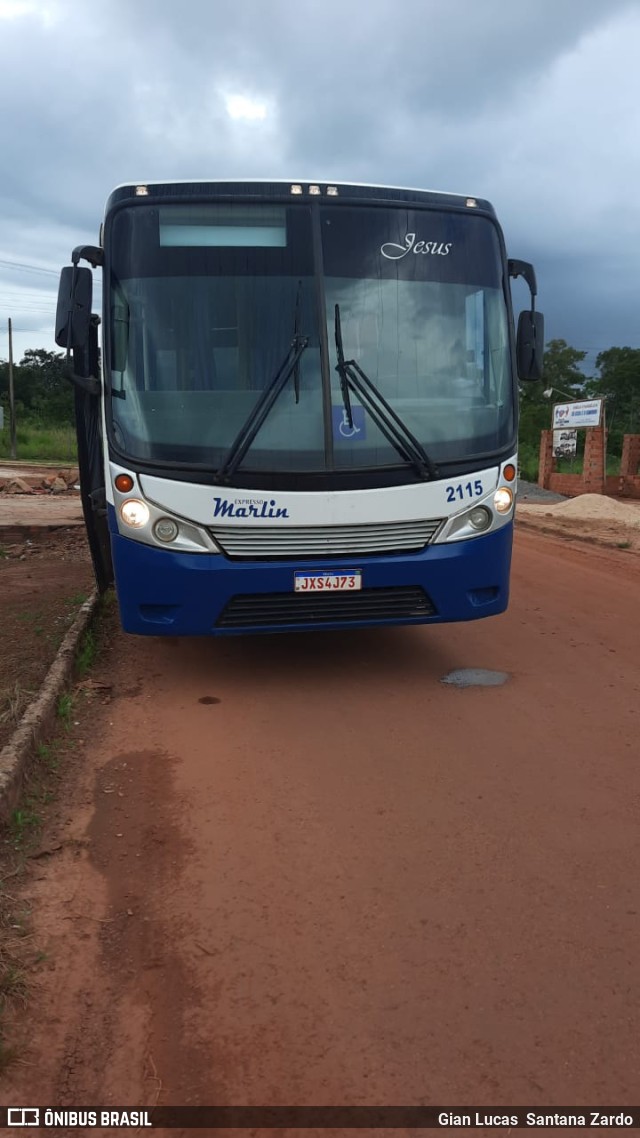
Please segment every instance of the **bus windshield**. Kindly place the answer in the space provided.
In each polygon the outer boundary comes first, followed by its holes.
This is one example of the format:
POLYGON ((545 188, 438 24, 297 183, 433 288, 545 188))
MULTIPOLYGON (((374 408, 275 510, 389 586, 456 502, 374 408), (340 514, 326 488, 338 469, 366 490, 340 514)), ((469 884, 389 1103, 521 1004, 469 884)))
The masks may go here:
POLYGON ((456 463, 492 456, 514 441, 515 412, 502 258, 497 228, 488 218, 460 212, 402 205, 221 203, 138 205, 118 209, 107 221, 108 330, 104 348, 110 395, 109 428, 117 450, 132 460, 218 471, 296 341, 307 342, 292 372, 242 456, 241 473, 287 474, 405 467, 408 482, 419 476, 353 389, 346 407, 335 337, 335 312, 339 310, 344 359, 363 371, 406 430, 435 463, 456 463))

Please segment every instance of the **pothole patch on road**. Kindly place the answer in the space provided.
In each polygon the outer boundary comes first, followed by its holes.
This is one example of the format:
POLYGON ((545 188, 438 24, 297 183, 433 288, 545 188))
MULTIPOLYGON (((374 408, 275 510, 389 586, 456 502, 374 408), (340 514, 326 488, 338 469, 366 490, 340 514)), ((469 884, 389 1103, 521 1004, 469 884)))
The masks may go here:
POLYGON ((508 673, 480 668, 455 669, 441 678, 441 682, 447 684, 461 688, 476 686, 500 686, 507 682, 509 678, 508 673))

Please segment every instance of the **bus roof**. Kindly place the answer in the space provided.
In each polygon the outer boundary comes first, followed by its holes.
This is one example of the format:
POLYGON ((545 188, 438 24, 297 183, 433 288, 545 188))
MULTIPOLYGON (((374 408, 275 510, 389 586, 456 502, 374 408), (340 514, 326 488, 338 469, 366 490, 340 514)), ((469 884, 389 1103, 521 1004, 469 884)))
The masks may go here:
POLYGON ((298 179, 260 179, 256 178, 238 179, 220 179, 153 181, 134 181, 120 184, 114 188, 107 201, 106 212, 124 200, 142 197, 175 197, 206 196, 209 192, 215 196, 228 193, 255 197, 259 186, 265 197, 288 197, 285 188, 295 185, 302 187, 302 194, 296 196, 327 198, 327 186, 335 187, 337 194, 332 196, 331 201, 340 196, 355 200, 407 202, 411 201, 457 208, 476 208, 481 212, 494 215, 493 207, 488 201, 471 195, 406 187, 400 187, 371 183, 343 182, 325 179, 320 180, 298 179), (318 195, 309 195, 309 186, 318 186, 322 192, 318 195))

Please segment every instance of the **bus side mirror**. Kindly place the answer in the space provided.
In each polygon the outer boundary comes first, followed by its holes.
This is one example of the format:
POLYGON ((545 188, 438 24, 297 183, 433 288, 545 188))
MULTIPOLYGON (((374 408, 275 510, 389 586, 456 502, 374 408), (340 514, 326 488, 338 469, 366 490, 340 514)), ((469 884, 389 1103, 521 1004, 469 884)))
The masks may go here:
POLYGON ((536 311, 525 310, 520 313, 518 322, 516 348, 517 370, 519 379, 523 381, 534 381, 542 379, 544 346, 544 318, 542 314, 536 311))
POLYGON ((55 327, 55 340, 58 346, 69 349, 83 349, 88 345, 92 302, 92 273, 90 269, 76 266, 63 267, 60 279, 55 327))

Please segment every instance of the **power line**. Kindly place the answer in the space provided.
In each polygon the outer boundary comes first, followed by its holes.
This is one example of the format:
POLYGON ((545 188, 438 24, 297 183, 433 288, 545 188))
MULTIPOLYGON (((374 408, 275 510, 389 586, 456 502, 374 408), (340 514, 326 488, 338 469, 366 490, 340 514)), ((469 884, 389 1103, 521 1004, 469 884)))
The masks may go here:
POLYGON ((18 285, 16 282, 0 277, 0 289, 3 295, 17 295, 33 297, 39 297, 44 296, 48 297, 56 295, 57 290, 53 282, 47 287, 40 287, 23 284, 18 285))
POLYGON ((35 294, 31 295, 27 294, 23 296, 7 293, 6 294, 0 293, 0 300, 6 305, 10 304, 15 306, 26 304, 46 304, 55 303, 57 299, 56 294, 42 295, 35 294))
POLYGON ((51 303, 43 302, 23 303, 17 301, 13 298, 6 300, 0 297, 0 308, 11 309, 15 311, 33 310, 38 309, 44 311, 53 310, 56 306, 55 301, 51 303))
POLYGON ((0 295, 0 306, 7 308, 12 308, 18 310, 23 310, 37 308, 41 310, 48 310, 56 307, 56 301, 54 297, 50 302, 35 298, 22 301, 14 297, 5 298, 0 295))
POLYGON ((41 266, 8 260, 0 259, 0 266, 7 268, 30 272, 40 273, 57 277, 59 276, 59 272, 55 270, 49 269, 41 266))

